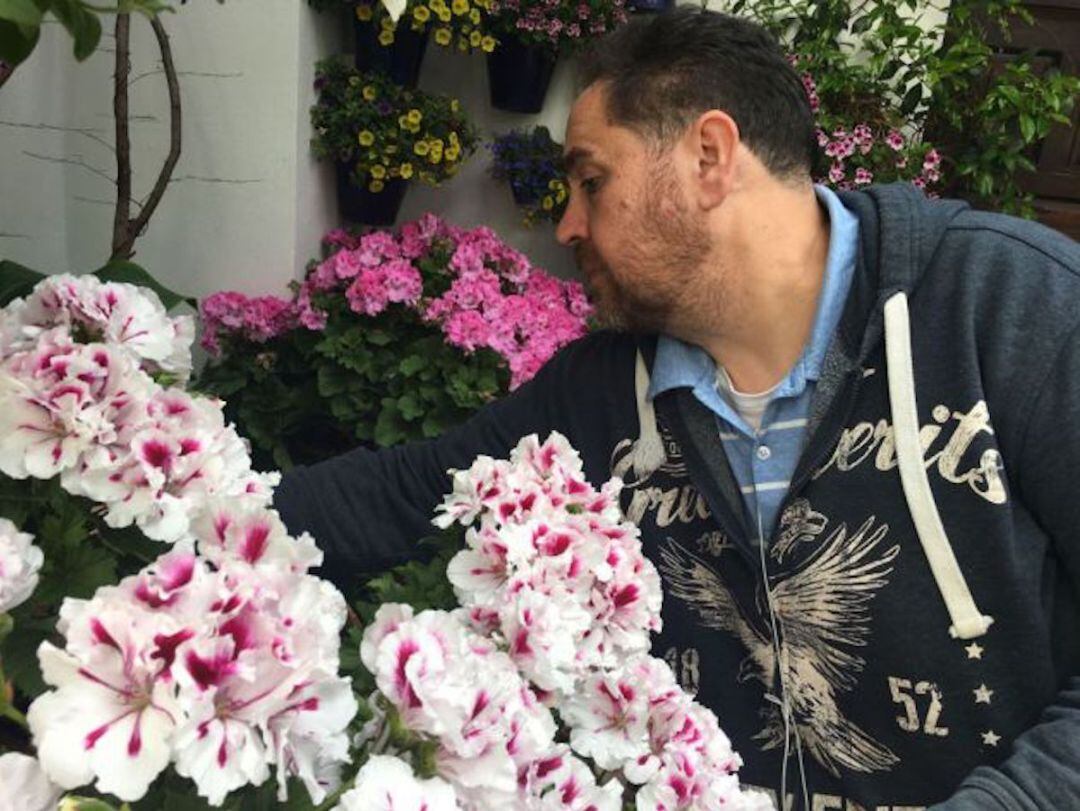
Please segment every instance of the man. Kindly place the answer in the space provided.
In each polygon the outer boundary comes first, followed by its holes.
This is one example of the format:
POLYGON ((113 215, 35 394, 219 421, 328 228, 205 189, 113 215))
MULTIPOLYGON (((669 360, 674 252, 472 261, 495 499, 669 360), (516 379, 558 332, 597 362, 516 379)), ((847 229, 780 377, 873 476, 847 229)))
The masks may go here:
POLYGON ((563 351, 530 383, 438 441, 373 453, 361 451, 288 475, 276 501, 291 529, 310 529, 327 552, 328 573, 339 580, 410 557, 448 485, 447 468, 468 466, 480 452, 503 457, 522 435, 560 430, 580 450, 593 483, 618 474, 627 483, 623 501, 664 581, 664 628, 653 649, 718 717, 746 762, 740 776, 802 808, 1080 809, 1080 340, 1080 249, 1041 226, 925 198, 908 184, 837 195, 810 183, 813 122, 799 79, 768 35, 752 24, 719 14, 684 8, 633 22, 604 40, 583 63, 583 89, 570 113, 565 150, 572 196, 556 235, 574 250, 601 312, 618 330, 593 334, 563 351))

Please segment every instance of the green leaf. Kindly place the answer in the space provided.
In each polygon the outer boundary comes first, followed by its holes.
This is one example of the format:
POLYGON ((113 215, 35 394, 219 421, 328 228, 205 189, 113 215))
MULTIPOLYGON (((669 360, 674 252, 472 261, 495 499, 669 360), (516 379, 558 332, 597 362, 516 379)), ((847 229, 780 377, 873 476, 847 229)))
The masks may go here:
POLYGON ((1019 125, 1022 137, 1025 143, 1030 143, 1035 139, 1036 133, 1036 123, 1030 114, 1024 113, 1019 114, 1019 125))
POLYGON ((403 418, 407 421, 412 421, 423 414, 425 409, 422 403, 418 401, 414 394, 408 393, 397 399, 397 405, 403 418))
POLYGON ((119 260, 108 263, 92 273, 103 281, 123 282, 150 289, 156 293, 169 311, 181 303, 186 303, 196 309, 198 305, 197 299, 183 296, 160 284, 150 273, 140 266, 130 261, 119 260))
POLYGON ((379 411, 374 430, 374 438, 376 443, 384 448, 397 444, 406 437, 407 430, 403 423, 395 401, 391 400, 384 400, 383 408, 379 411))
POLYGON ((873 16, 868 14, 854 20, 849 30, 854 34, 860 34, 865 32, 872 26, 874 21, 873 16))
POLYGON ((0 260, 0 306, 4 306, 14 299, 23 297, 30 293, 34 286, 44 278, 45 274, 30 269, 9 260, 0 260))
POLYGON ((899 111, 901 115, 907 116, 915 110, 922 98, 922 88, 921 84, 914 84, 907 92, 903 98, 899 111))
POLYGON ((385 346, 391 343, 394 339, 392 335, 385 330, 377 329, 372 329, 365 333, 366 340, 370 343, 377 346, 385 346))
POLYGON ((12 65, 17 65, 24 61, 33 51, 38 41, 40 34, 40 27, 21 26, 14 22, 0 19, 0 59, 12 65))
POLYGON ((36 697, 47 689, 41 675, 36 652, 41 642, 49 636, 48 631, 30 626, 20 622, 4 641, 2 649, 3 663, 5 675, 12 680, 17 690, 27 697, 36 697))
POLYGON ((404 376, 411 376, 424 368, 428 365, 428 359, 420 355, 411 355, 400 361, 399 370, 404 376))
POLYGON ((83 61, 93 53, 100 41, 102 33, 101 23, 97 15, 85 7, 80 0, 52 0, 50 9, 61 22, 74 39, 74 54, 77 61, 83 61))
POLYGON ((42 17, 42 11, 33 0, 0 0, 0 19, 11 21, 25 27, 36 27, 40 24, 42 17))

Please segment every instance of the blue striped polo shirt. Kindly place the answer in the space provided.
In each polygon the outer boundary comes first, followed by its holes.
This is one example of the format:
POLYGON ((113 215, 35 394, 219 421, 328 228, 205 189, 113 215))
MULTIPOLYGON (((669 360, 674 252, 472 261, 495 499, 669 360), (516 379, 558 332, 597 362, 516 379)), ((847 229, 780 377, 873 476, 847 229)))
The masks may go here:
POLYGON ((660 336, 648 394, 650 398, 673 388, 690 387, 696 397, 716 415, 720 437, 735 477, 743 493, 751 530, 760 524, 763 539, 770 536, 806 438, 811 399, 830 344, 838 326, 854 274, 859 235, 857 218, 828 187, 817 185, 814 190, 830 217, 830 237, 824 280, 810 339, 798 361, 773 391, 758 429, 748 424, 725 398, 715 361, 701 348, 668 336, 660 336))

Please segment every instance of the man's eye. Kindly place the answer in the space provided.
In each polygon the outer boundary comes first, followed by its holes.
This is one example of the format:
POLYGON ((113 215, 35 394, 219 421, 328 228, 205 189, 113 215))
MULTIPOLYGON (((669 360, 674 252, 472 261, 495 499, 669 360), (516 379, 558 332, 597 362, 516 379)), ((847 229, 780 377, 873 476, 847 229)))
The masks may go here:
POLYGON ((583 180, 580 185, 586 193, 590 195, 594 194, 598 190, 600 183, 600 179, 597 177, 592 177, 583 180))

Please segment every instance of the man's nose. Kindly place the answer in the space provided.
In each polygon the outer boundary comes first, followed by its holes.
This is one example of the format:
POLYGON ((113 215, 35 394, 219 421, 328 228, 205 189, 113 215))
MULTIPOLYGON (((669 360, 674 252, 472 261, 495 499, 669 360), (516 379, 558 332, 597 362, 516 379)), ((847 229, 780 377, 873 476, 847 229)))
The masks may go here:
POLYGON ((571 194, 565 211, 556 228, 556 237, 559 243, 569 246, 580 240, 585 238, 587 234, 585 214, 577 200, 577 195, 571 194))

